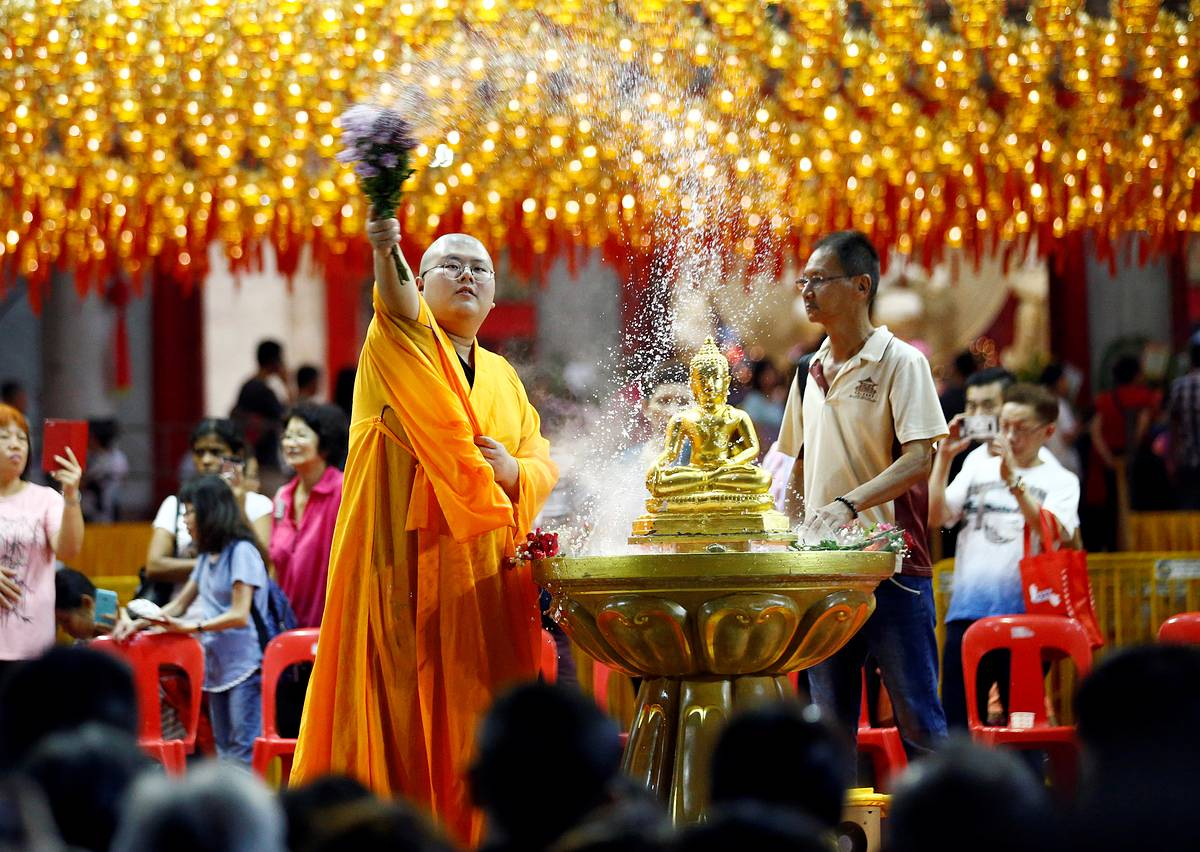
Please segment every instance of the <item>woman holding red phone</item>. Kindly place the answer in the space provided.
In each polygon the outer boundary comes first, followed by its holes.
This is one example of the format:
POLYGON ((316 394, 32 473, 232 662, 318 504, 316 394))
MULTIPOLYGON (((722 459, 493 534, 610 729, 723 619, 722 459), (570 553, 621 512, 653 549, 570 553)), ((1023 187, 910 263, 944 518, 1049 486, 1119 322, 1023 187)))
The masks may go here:
POLYGON ((49 474, 62 486, 62 492, 24 480, 30 454, 29 425, 22 413, 11 406, 0 404, 0 675, 15 662, 39 656, 55 642, 55 557, 68 561, 78 556, 85 535, 79 486, 83 470, 69 447, 53 460, 59 467, 49 474))

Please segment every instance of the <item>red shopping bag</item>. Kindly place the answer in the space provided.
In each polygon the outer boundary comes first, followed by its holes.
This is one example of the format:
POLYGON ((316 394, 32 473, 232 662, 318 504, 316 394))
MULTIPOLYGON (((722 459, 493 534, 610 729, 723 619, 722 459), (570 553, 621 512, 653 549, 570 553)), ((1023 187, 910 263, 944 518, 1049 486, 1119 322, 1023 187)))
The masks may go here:
POLYGON ((1062 548, 1058 533, 1058 525, 1052 514, 1043 509, 1040 514, 1042 553, 1031 554, 1031 529, 1027 523, 1024 530, 1024 556, 1020 563, 1020 569, 1026 614, 1055 615, 1075 619, 1085 628, 1094 651, 1105 644, 1095 611, 1094 601, 1087 568, 1087 556, 1086 551, 1062 548))

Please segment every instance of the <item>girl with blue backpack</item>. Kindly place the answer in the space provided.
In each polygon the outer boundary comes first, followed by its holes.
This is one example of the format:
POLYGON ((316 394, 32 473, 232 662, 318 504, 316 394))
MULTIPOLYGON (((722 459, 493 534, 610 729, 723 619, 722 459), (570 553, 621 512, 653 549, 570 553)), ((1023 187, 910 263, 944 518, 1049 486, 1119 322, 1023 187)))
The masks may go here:
POLYGON ((150 625, 169 632, 194 634, 203 644, 205 652, 205 680, 204 685, 218 756, 249 765, 251 761, 254 741, 261 731, 261 669, 264 646, 279 628, 282 618, 273 605, 272 584, 256 538, 227 483, 215 475, 204 475, 186 484, 180 494, 185 523, 198 551, 196 567, 178 595, 161 609, 161 615, 121 624, 116 633, 118 639, 150 625))

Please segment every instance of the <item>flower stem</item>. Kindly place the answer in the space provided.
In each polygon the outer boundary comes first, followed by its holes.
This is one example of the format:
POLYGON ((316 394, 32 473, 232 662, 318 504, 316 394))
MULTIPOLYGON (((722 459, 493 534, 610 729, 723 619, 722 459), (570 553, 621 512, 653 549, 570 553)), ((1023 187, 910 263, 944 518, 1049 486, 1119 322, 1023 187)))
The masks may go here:
POLYGON ((402 261, 398 245, 392 245, 390 253, 398 275, 399 280, 402 285, 411 283, 408 270, 402 261))

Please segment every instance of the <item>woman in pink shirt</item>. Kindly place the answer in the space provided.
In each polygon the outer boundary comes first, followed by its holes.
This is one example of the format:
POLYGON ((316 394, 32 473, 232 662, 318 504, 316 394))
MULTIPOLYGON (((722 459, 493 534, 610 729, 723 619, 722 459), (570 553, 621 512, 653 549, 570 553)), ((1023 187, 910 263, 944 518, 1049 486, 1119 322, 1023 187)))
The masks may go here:
POLYGON ((55 556, 68 561, 77 557, 85 535, 79 486, 82 470, 69 447, 68 458, 54 457, 60 468, 50 474, 64 488, 61 495, 53 489, 23 480, 30 455, 29 423, 18 409, 0 403, 0 677, 14 662, 37 657, 53 645, 55 634, 55 556))
POLYGON ((298 627, 319 627, 324 607, 329 556, 342 494, 342 472, 348 440, 348 429, 344 414, 334 406, 305 403, 295 408, 288 416, 282 442, 284 458, 296 475, 276 493, 269 554, 275 569, 278 583, 289 599, 297 618, 298 627))

